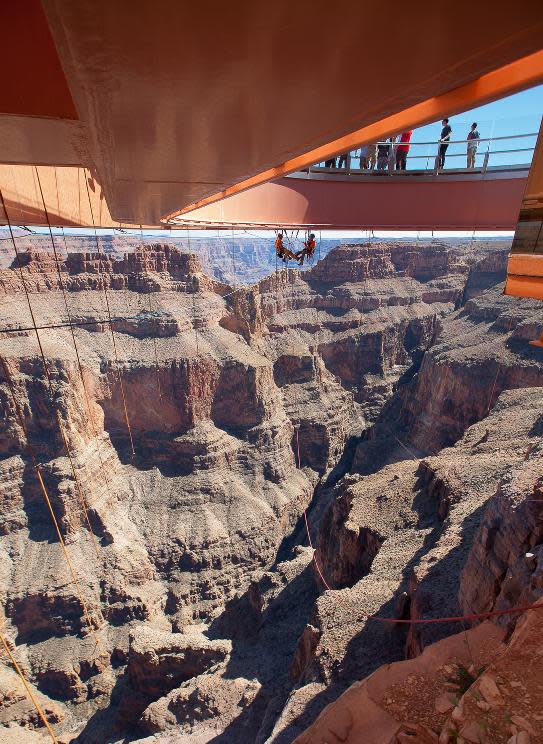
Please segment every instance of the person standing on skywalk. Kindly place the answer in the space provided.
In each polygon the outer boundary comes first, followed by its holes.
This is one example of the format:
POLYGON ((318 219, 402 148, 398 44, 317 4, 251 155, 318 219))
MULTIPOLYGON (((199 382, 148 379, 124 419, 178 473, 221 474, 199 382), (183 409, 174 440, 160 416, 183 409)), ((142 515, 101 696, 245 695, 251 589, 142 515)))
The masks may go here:
POLYGON ((480 139, 480 135, 477 129, 477 124, 475 121, 471 126, 470 131, 467 136, 467 168, 471 169, 475 168, 475 161, 477 153, 479 143, 480 139))
POLYGON ((447 150, 449 145, 452 128, 449 124, 449 119, 445 117, 442 121, 442 128, 439 142, 438 159, 438 168, 442 170, 445 166, 445 159, 447 150))

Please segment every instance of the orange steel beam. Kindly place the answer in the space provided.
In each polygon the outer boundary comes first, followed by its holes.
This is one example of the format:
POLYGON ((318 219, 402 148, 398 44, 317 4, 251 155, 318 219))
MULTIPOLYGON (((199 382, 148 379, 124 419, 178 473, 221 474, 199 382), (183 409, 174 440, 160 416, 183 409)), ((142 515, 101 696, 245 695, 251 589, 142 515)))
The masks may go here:
POLYGON ((543 255, 539 254, 510 254, 507 270, 509 274, 516 276, 534 278, 538 277, 543 281, 543 255))
POLYGON ((533 86, 543 81, 543 51, 539 51, 479 77, 470 83, 417 104, 289 160, 275 167, 264 171, 163 217, 161 221, 166 222, 176 217, 280 177, 307 167, 317 162, 321 162, 340 153, 349 151, 369 142, 374 142, 391 135, 409 129, 458 113, 476 105, 480 105, 533 86))
POLYGON ((524 298, 543 300, 543 278, 539 277, 508 275, 507 278, 504 293, 505 295, 524 298))
POLYGON ((543 300, 543 255, 539 254, 510 254, 507 270, 507 276, 504 294, 517 297, 528 298, 543 300))

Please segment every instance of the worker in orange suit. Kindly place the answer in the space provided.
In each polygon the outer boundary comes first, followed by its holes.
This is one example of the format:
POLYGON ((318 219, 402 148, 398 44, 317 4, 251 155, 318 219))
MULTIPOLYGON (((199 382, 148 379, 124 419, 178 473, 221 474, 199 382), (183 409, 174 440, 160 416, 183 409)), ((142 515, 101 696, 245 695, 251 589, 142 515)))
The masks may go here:
POLYGON ((296 259, 297 255, 290 251, 283 243, 283 233, 279 232, 276 239, 275 244, 276 253, 279 258, 285 262, 289 259, 296 259))
POLYGON ((296 253, 296 258, 301 266, 303 265, 304 259, 307 255, 307 259, 311 260, 315 252, 316 243, 315 240, 315 236, 312 232, 304 243, 304 248, 300 251, 296 253))

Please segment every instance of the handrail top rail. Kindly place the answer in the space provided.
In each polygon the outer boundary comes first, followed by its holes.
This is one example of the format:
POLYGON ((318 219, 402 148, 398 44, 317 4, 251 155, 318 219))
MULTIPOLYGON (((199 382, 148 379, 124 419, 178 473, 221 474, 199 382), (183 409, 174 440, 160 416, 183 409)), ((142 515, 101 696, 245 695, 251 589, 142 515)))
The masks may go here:
MULTIPOLYGON (((489 155, 507 155, 524 152, 533 152, 535 148, 531 147, 526 148, 518 148, 507 150, 491 151, 489 155)), ((421 154, 415 155, 410 154, 410 160, 419 159, 427 159, 432 156, 426 154, 421 154)), ((459 153, 448 153, 447 156, 451 158, 458 157, 464 157, 467 155, 463 152, 459 153)), ((311 168, 319 167, 319 164, 314 164, 311 168)), ((354 155, 353 158, 357 159, 359 156, 354 155)), ((487 153, 478 153, 482 156, 487 153)))
MULTIPOLYGON (((412 141, 403 143, 399 141, 391 142, 387 140, 380 140, 374 143, 368 143, 365 145, 361 145, 354 150, 356 150, 366 146, 369 144, 386 145, 409 145, 414 146, 425 145, 448 144, 461 144, 473 141, 468 139, 458 140, 447 140, 443 142, 439 139, 438 140, 419 142, 414 142, 412 141)), ((475 141, 480 142, 488 142, 508 140, 538 136, 538 132, 533 133, 529 133, 512 135, 495 137, 480 138, 475 141)))

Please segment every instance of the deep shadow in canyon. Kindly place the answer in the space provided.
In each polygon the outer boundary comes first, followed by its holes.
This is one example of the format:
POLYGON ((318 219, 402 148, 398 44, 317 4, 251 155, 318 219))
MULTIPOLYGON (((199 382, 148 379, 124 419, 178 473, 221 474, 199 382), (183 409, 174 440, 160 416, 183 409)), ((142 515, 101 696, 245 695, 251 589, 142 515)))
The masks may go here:
MULTIPOLYGON (((30 322, 19 271, 0 270, 5 325, 14 330, 0 338, 0 350, 15 397, 4 373, 0 380, 0 453, 1 483, 0 564, 6 631, 60 739, 85 744, 141 740, 154 734, 154 741, 289 744, 343 691, 384 664, 418 656, 426 646, 459 630, 449 623, 420 630, 386 626, 365 618, 370 615, 400 618, 433 617, 491 608, 498 601, 509 569, 531 582, 516 566, 518 545, 498 576, 475 575, 476 555, 494 550, 483 524, 493 509, 500 540, 515 542, 501 520, 511 472, 528 483, 531 463, 540 446, 543 363, 541 351, 527 345, 543 323, 543 312, 535 302, 502 296, 507 246, 496 241, 416 244, 398 241, 340 245, 308 271, 282 270, 232 294, 230 286, 203 273, 197 257, 160 244, 140 247, 119 262, 88 251, 63 259, 60 271, 73 320, 102 318, 105 287, 114 317, 128 316, 111 331, 103 324, 74 327, 80 370, 69 328, 40 332, 54 395, 48 394, 34 334, 16 329, 30 322), (84 625, 80 602, 43 504, 14 404, 24 416, 79 583, 92 612, 102 649, 98 654, 84 625), (76 483, 55 422, 62 424, 77 476, 76 483), (77 481, 87 504, 97 552, 82 513, 77 481), (316 553, 308 546, 305 512, 316 553), (315 562, 333 590, 325 590, 315 562)), ((53 257, 38 250, 29 256, 22 273, 39 324, 62 321, 66 311, 53 257)), ((16 680, 2 666, 0 724, 35 728, 28 702, 17 694, 16 680)), ((538 548, 537 528, 525 520, 524 544, 538 548)))

